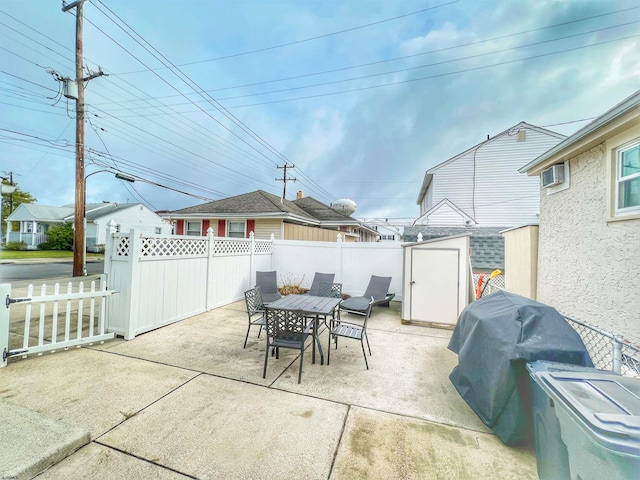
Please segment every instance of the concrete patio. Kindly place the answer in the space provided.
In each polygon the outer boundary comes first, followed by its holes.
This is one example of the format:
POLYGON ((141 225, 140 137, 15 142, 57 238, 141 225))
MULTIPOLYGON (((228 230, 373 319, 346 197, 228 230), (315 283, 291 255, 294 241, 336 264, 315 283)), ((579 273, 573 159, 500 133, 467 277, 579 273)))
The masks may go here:
MULTIPOLYGON (((13 360, 0 373, 0 419, 7 427, 10 441, 0 446, 0 478, 76 479, 177 478, 434 479, 537 479, 536 460, 532 450, 506 447, 484 426, 447 379, 458 358, 446 348, 452 331, 400 323, 400 303, 392 302, 390 308, 376 307, 370 321, 369 336, 373 355, 369 358, 370 370, 366 370, 359 343, 342 340, 331 356, 331 365, 312 364, 310 347, 305 353, 302 383, 297 385, 298 357, 294 351, 281 350, 280 358, 269 357, 267 377, 263 380, 264 337, 257 338, 258 328, 252 328, 246 350, 242 348, 247 323, 244 302, 238 302, 148 333, 127 342, 119 339, 101 345, 21 360, 13 360)), ((327 333, 322 333, 322 345, 326 357, 327 333)))

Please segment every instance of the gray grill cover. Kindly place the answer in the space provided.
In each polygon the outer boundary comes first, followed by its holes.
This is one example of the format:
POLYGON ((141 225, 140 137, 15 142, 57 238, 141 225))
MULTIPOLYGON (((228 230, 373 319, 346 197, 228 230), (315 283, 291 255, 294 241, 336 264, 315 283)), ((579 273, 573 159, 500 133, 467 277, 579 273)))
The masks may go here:
POLYGON ((472 303, 461 313, 449 344, 448 348, 458 354, 458 363, 449 377, 460 394, 483 422, 507 445, 530 443, 533 439, 533 430, 530 385, 525 363, 542 360, 592 367, 593 363, 581 338, 557 310, 549 306, 509 292, 501 291, 472 303))

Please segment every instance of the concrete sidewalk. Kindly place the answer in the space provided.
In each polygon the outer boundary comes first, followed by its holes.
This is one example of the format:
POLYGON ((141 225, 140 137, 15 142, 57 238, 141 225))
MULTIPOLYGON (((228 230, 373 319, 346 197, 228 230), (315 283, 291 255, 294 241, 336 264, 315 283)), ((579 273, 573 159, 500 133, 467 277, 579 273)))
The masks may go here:
MULTIPOLYGON (((0 478, 32 478, 35 471, 51 466, 36 478, 41 479, 201 478, 406 479, 537 479, 535 456, 531 450, 506 447, 476 418, 447 377, 456 363, 456 355, 446 349, 451 331, 400 324, 399 303, 392 301, 391 308, 377 307, 370 321, 370 370, 366 370, 358 342, 342 340, 331 355, 331 365, 312 364, 311 348, 305 353, 302 383, 297 385, 298 354, 282 349, 279 359, 269 356, 266 380, 262 378, 265 338, 257 338, 258 329, 253 327, 246 350, 242 348, 247 322, 243 301, 149 332, 131 341, 115 340, 103 345, 11 362, 0 373, 2 410, 20 413, 3 415, 2 420, 9 423, 13 439, 0 445, 0 478), (47 439, 44 446, 31 441, 40 434, 47 439)), ((329 345, 326 331, 321 335, 323 350, 329 345)))

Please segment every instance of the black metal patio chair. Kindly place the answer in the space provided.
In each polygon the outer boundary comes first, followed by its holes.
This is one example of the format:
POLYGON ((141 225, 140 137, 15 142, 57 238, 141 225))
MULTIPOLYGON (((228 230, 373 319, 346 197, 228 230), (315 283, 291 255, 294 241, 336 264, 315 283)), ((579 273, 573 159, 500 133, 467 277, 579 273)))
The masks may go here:
POLYGON ((263 376, 266 379, 267 365, 270 350, 275 349, 276 358, 279 358, 279 348, 286 348, 299 350, 300 355, 299 362, 298 384, 301 382, 305 346, 307 338, 311 335, 312 341, 315 341, 315 335, 312 335, 313 322, 308 320, 305 316, 302 310, 271 309, 267 306, 265 309, 265 319, 267 332, 263 376))
POLYGON ((258 286, 244 292, 247 313, 248 315, 248 325, 243 348, 246 348, 247 343, 250 330, 252 326, 261 326, 257 337, 260 338, 261 331, 265 324, 264 311, 265 308, 263 302, 261 292, 261 287, 258 286))
POLYGON ((338 346, 338 338, 341 337, 360 341, 367 369, 369 369, 363 342, 366 341, 370 356, 371 352, 366 329, 368 321, 374 304, 374 300, 372 296, 370 302, 364 312, 359 311, 353 312, 340 308, 338 311, 338 318, 330 321, 329 330, 329 342, 327 354, 327 365, 330 364, 331 341, 334 340, 336 350, 338 346), (341 317, 342 313, 356 313, 359 315, 364 315, 364 319, 362 323, 357 323, 345 320, 341 317))

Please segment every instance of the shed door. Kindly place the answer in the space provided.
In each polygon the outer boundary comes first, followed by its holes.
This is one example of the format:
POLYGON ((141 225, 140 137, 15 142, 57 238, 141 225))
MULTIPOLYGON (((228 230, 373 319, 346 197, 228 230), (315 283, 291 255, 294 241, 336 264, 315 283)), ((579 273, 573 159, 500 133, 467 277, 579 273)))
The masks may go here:
POLYGON ((455 325, 458 317, 459 301, 459 275, 460 249, 440 249, 434 248, 426 249, 412 248, 411 267, 410 320, 455 325))

